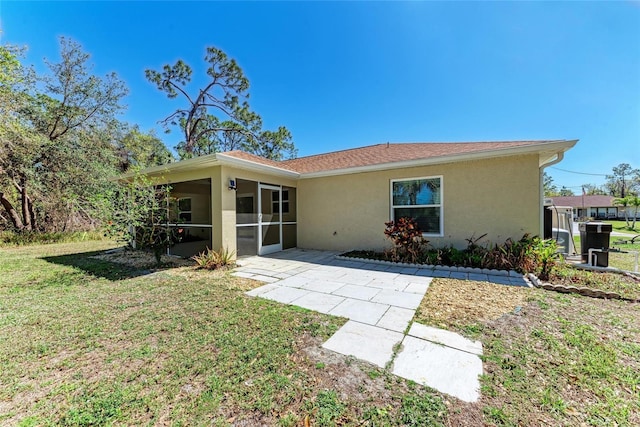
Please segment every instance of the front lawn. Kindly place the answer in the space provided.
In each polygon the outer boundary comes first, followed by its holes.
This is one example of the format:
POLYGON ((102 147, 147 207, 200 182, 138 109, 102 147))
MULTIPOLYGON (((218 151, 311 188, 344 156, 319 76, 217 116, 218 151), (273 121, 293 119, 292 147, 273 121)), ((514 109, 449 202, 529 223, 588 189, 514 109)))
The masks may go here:
POLYGON ((276 425, 287 426, 378 425, 452 426, 509 425, 640 425, 640 304, 597 299, 538 290, 448 279, 434 279, 415 320, 468 335, 483 342, 485 375, 481 378, 482 396, 478 403, 465 403, 401 379, 371 365, 322 349, 321 345, 345 320, 245 295, 244 291, 261 284, 217 272, 197 271, 190 267, 157 270, 133 268, 92 257, 99 251, 115 246, 108 241, 3 248, 0 252, 0 425, 276 425))
POLYGON ((640 426, 640 304, 613 300, 594 299, 573 294, 563 294, 537 289, 513 288, 481 282, 473 282, 448 279, 435 279, 416 314, 419 321, 438 327, 445 327, 483 342, 485 375, 481 379, 481 400, 474 404, 457 403, 450 413, 451 420, 459 413, 474 414, 484 425, 507 426, 640 426), (502 310, 492 311, 498 305, 502 310))
POLYGON ((628 234, 640 234, 640 221, 636 220, 635 224, 635 228, 631 228, 633 225, 633 221, 634 220, 630 219, 628 227, 625 220, 602 220, 605 222, 612 224, 613 231, 628 234))
POLYGON ((245 291, 260 283, 232 277, 227 273, 196 271, 186 267, 149 273, 89 257, 97 251, 115 246, 110 241, 0 248, 0 425, 36 426, 41 425, 301 425, 307 417, 312 425, 355 425, 362 422, 378 425, 444 425, 446 414, 445 398, 420 386, 413 385, 370 365, 322 349, 320 345, 342 325, 346 320, 243 295, 245 291))
POLYGON ((535 290, 532 294, 532 301, 515 314, 487 323, 480 336, 485 345, 485 375, 482 381, 482 409, 486 420, 492 424, 507 426, 525 425, 618 426, 639 426, 640 420, 640 307, 636 304, 614 300, 607 300, 535 290))

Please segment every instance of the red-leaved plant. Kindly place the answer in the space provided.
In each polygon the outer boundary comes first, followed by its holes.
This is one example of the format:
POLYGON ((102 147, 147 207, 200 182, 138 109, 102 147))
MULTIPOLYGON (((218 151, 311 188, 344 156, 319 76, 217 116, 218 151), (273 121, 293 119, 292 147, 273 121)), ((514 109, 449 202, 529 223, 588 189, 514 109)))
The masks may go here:
POLYGON ((425 249, 428 242, 423 236, 415 219, 404 217, 384 223, 386 227, 384 233, 393 243, 394 247, 388 253, 392 261, 415 263, 420 259, 425 249))

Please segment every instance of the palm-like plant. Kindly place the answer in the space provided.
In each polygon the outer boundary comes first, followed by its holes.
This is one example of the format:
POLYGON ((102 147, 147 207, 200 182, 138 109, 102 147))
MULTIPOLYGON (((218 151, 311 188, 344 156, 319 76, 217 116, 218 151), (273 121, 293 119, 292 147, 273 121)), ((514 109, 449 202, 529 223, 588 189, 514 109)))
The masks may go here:
POLYGON ((636 195, 631 195, 633 196, 627 196, 628 201, 630 206, 634 206, 633 219, 633 223, 631 227, 631 229, 635 229, 636 220, 638 215, 638 209, 640 206, 640 197, 636 195))
POLYGON ((393 192, 393 197, 406 200, 403 202, 393 203, 396 204, 411 205, 424 204, 439 203, 439 181, 436 179, 426 179, 422 180, 413 180, 394 183, 393 192), (418 203, 418 198, 419 194, 428 189, 430 193, 429 201, 426 203, 418 203))
MULTIPOLYGON (((627 207, 631 204, 630 202, 631 196, 626 196, 628 197, 623 197, 614 199, 612 204, 616 206, 620 206, 624 207, 625 219, 627 227, 631 227, 630 226, 627 207)), ((635 224, 635 215, 634 217, 634 226, 635 224)))

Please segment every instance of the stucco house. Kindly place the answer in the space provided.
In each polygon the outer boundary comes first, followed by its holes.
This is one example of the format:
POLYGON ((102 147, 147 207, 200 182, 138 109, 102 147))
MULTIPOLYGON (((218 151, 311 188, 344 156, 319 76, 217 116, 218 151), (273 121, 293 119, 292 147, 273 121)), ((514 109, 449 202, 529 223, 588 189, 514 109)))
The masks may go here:
POLYGON ((380 249, 390 246, 383 233, 385 222, 404 216, 416 218, 427 239, 435 246, 450 245, 465 247, 467 238, 487 233, 488 241, 501 242, 510 237, 518 240, 525 232, 542 236, 543 210, 542 172, 544 168, 560 161, 564 153, 575 145, 578 140, 546 140, 540 141, 467 142, 461 143, 387 143, 282 161, 274 161, 239 151, 217 153, 147 169, 142 172, 160 184, 171 184, 171 196, 176 200, 178 211, 175 225, 183 230, 184 240, 171 249, 174 254, 189 256, 207 247, 235 250, 238 256, 269 253, 294 247, 325 250, 380 249))

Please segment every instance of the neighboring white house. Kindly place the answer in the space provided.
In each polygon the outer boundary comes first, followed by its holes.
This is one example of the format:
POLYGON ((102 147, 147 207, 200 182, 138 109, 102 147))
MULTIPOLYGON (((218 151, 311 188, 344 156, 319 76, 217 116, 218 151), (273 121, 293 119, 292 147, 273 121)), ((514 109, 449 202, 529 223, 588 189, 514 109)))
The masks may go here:
MULTIPOLYGON (((580 196, 567 196, 551 197, 552 201, 555 206, 569 206, 573 208, 574 218, 612 219, 624 219, 625 215, 625 208, 621 206, 614 206, 615 197, 604 195, 584 195, 580 196)), ((633 215, 633 208, 626 207, 629 211, 629 215, 633 215)))

